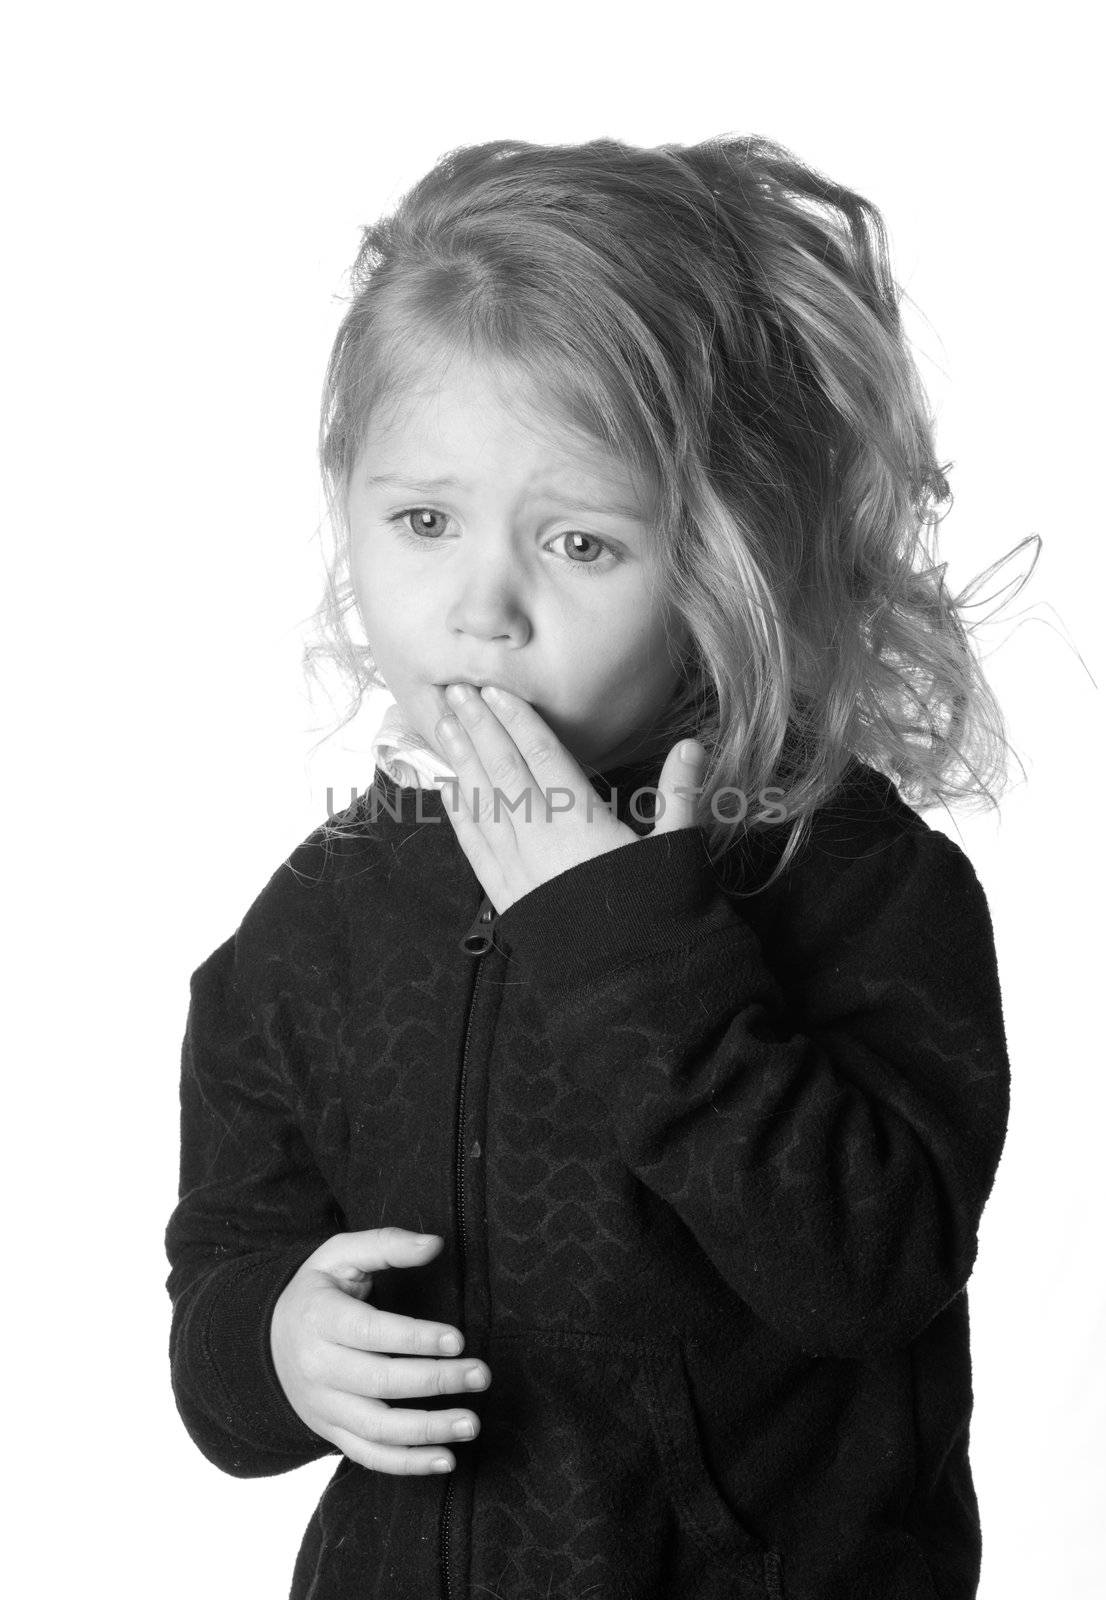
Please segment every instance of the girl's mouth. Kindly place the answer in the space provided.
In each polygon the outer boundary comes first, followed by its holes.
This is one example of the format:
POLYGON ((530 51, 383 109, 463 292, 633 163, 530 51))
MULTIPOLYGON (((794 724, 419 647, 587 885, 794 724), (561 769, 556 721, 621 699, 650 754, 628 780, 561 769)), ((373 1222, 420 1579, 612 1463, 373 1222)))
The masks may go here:
POLYGON ((467 683, 478 692, 484 687, 494 686, 529 702, 528 697, 495 679, 480 676, 471 678, 458 677, 448 680, 444 683, 437 683, 432 686, 444 700, 445 688, 454 683, 467 683))
MULTIPOLYGON (((503 687, 506 691, 507 686, 500 683, 496 680, 481 676, 476 676, 470 678, 462 677, 452 678, 433 687, 444 689, 453 683, 466 683, 478 690, 487 686, 503 687)), ((515 692, 508 689, 507 692, 515 692)))

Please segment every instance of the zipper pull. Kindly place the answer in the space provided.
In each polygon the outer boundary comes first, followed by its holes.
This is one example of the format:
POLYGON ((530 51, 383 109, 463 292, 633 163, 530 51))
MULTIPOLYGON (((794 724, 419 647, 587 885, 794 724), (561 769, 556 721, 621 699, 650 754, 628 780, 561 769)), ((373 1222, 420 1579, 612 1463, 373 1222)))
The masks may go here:
POLYGON ((479 956, 487 952, 492 946, 497 914, 490 899, 485 894, 477 914, 467 933, 459 942, 459 948, 470 955, 479 956))

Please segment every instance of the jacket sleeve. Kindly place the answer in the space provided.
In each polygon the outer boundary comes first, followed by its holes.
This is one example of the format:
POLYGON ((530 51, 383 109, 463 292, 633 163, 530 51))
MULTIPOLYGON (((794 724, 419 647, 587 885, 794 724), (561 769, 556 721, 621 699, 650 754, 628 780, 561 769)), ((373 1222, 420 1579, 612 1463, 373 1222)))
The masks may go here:
POLYGON ((299 1419, 278 1381, 269 1342, 272 1313, 280 1293, 307 1256, 344 1226, 332 1197, 312 1160, 290 1106, 285 1078, 257 1029, 251 1009, 239 992, 235 935, 218 948, 191 976, 189 1008, 181 1055, 179 1199, 166 1227, 165 1246, 171 1269, 166 1285, 172 1304, 170 1359, 172 1389, 184 1425, 204 1456, 233 1477, 256 1477, 281 1473, 338 1450, 299 1419))
POLYGON ((908 1345, 963 1287, 975 1262, 978 1228, 1004 1143, 1009 1105, 1009 1071, 991 923, 985 896, 963 851, 924 825, 853 861, 835 862, 802 901, 795 1004, 768 966, 756 931, 715 877, 698 827, 647 836, 564 872, 513 903, 499 918, 499 930, 545 1003, 552 1048, 565 1069, 607 1102, 623 1158, 636 1176, 679 1215, 728 1285, 769 1325, 809 1354, 864 1359, 908 1345))

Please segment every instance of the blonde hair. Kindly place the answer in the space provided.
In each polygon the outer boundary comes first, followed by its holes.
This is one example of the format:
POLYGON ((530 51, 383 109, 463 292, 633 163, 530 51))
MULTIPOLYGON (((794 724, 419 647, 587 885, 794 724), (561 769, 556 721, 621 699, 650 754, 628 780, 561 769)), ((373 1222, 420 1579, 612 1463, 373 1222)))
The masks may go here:
MULTIPOLYGON (((452 149, 364 234, 351 274, 353 294, 334 341, 325 380, 318 452, 334 544, 306 668, 328 659, 354 688, 344 727, 377 677, 370 651, 352 640, 346 490, 373 408, 399 395, 428 347, 469 355, 527 376, 544 404, 635 468, 655 489, 661 582, 692 643, 680 661, 680 684, 649 745, 663 756, 680 737, 695 737, 707 750, 698 815, 712 860, 733 845, 736 820, 712 799, 727 789, 752 798, 772 789, 792 828, 773 878, 785 869, 855 757, 886 774, 914 808, 994 797, 1005 786, 1007 741, 1001 712, 975 657, 963 613, 992 566, 954 599, 930 547, 951 491, 934 452, 934 422, 901 324, 884 223, 873 205, 760 136, 723 136, 690 146, 635 147, 609 139, 555 147, 504 140, 452 149)), ((765 826, 751 807, 740 827, 765 826)))

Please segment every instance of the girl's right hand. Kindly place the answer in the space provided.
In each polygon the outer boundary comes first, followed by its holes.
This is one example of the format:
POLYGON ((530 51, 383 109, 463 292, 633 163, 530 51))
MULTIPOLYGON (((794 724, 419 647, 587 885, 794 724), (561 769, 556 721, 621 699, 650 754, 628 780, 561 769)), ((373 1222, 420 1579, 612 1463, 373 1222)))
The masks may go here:
POLYGON ((420 1236, 396 1226, 333 1235, 302 1264, 276 1301, 270 1328, 270 1344, 277 1375, 292 1408, 306 1425, 363 1467, 399 1475, 430 1473, 442 1459, 451 1470, 456 1458, 440 1442, 456 1440, 455 1425, 468 1424, 475 1438, 480 1420, 472 1411, 394 1408, 388 1402, 400 1397, 434 1395, 486 1387, 491 1373, 483 1362, 443 1358, 441 1340, 454 1337, 456 1355, 464 1346, 458 1329, 382 1311, 360 1300, 371 1290, 373 1272, 386 1268, 422 1265, 435 1257, 443 1242, 438 1235, 424 1248, 414 1243, 420 1236), (474 1370, 483 1378, 477 1386, 465 1382, 474 1370))

